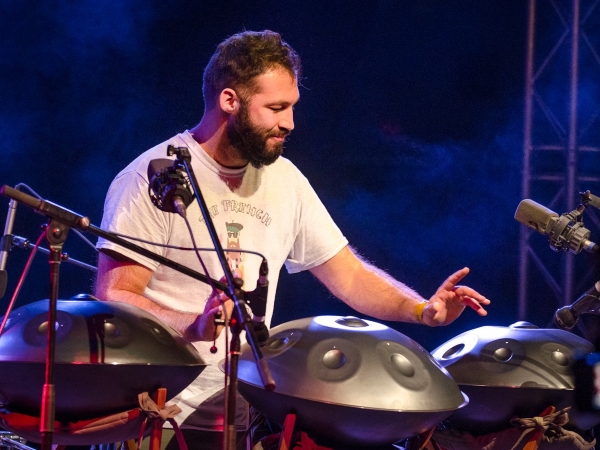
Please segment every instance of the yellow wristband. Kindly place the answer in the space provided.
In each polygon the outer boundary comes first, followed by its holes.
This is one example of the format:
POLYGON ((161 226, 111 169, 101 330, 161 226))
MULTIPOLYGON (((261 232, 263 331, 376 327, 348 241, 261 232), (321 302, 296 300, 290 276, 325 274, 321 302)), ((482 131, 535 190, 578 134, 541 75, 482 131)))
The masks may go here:
POLYGON ((428 302, 424 301, 419 303, 415 306, 414 314, 415 312, 415 317, 418 323, 423 323, 423 313, 425 306, 426 308, 427 303, 428 302))

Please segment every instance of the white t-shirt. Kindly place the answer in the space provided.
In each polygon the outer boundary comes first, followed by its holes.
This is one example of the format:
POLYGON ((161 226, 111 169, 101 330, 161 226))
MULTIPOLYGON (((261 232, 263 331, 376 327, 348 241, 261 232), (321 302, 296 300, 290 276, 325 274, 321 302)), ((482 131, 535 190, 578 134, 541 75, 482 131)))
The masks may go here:
MULTIPOLYGON (((270 268, 267 310, 267 325, 272 316, 279 271, 284 263, 289 273, 310 269, 323 263, 335 255, 346 245, 347 241, 333 221, 307 180, 290 161, 282 157, 271 165, 258 169, 249 165, 242 169, 228 169, 221 166, 206 154, 187 130, 142 154, 117 175, 110 187, 105 202, 102 229, 132 236, 161 244, 191 248, 192 243, 186 223, 178 214, 161 211, 152 204, 148 191, 148 165, 151 160, 167 158, 167 146, 188 147, 192 158, 191 164, 223 249, 237 248, 259 252, 267 259, 270 268)), ((184 312, 202 313, 211 290, 209 286, 122 247, 100 238, 96 247, 100 249, 111 249, 153 270, 154 274, 144 293, 145 297, 166 308, 184 312)), ((215 356, 208 351, 213 342, 198 342, 194 344, 209 365, 195 382, 173 400, 184 410, 176 419, 180 423, 206 399, 212 396, 223 387, 223 373, 216 365, 224 356, 224 332, 216 345, 220 350, 215 356)), ((227 259, 234 275, 244 280, 243 290, 250 291, 255 288, 262 258, 251 254, 226 251, 227 259)), ((141 246, 199 272, 203 272, 195 252, 137 243, 141 246)), ((213 247, 198 204, 195 200, 186 210, 198 247, 213 247)), ((219 280, 223 275, 223 270, 214 252, 203 251, 201 254, 211 278, 219 280)), ((198 428, 213 429, 222 423, 222 418, 215 418, 216 422, 197 425, 198 428)))

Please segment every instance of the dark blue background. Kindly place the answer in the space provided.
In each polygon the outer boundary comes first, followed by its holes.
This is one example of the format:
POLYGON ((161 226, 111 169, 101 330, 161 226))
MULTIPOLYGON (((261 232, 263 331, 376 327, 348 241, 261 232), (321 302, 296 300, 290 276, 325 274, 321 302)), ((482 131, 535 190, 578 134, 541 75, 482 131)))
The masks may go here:
MULTIPOLYGON (((527 6, 524 0, 453 1, 441 0, 401 1, 239 1, 127 0, 117 1, 4 1, 0 6, 0 106, 1 184, 27 183, 45 198, 87 216, 98 226, 101 220, 104 195, 114 175, 140 152, 197 123, 202 113, 201 79, 203 68, 220 40, 242 30, 276 29, 300 53, 304 64, 301 99, 295 110, 296 127, 284 152, 307 176, 353 246, 368 259, 428 297, 451 272, 468 265, 473 270, 465 282, 493 300, 487 319, 468 311, 454 325, 432 331, 416 325, 392 324, 430 350, 463 331, 483 325, 508 325, 517 320, 518 246, 519 225, 512 217, 520 199, 527 6)), ((344 304, 332 298, 308 274, 282 275, 274 323, 312 315, 352 313, 344 304)), ((47 257, 38 255, 18 301, 20 305, 48 297, 47 257)), ((60 298, 91 291, 91 273, 63 263, 60 298)), ((14 233, 35 240, 44 218, 20 206, 14 233)), ((9 287, 1 307, 5 309, 27 255, 17 248, 9 255, 9 287)), ((95 254, 71 232, 64 249, 73 257, 95 264, 95 254)), ((533 309, 528 320, 544 327, 551 318, 552 309, 533 309)), ((555 18, 541 24, 540 42, 550 41, 557 32, 555 18)), ((0 213, 4 215, 8 201, 2 203, 0 213)), ((548 248, 545 257, 556 257, 548 248)))

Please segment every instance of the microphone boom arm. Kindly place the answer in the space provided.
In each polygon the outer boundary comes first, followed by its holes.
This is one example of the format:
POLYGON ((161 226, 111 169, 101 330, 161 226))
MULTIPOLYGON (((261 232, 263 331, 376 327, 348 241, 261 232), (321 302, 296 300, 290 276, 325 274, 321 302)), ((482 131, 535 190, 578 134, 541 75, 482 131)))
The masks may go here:
MULTIPOLYGON (((76 213, 46 200, 36 198, 4 184, 0 189, 0 194, 30 207, 36 212, 49 218, 58 220, 58 221, 78 230, 89 232, 153 260, 172 269, 189 276, 194 279, 210 284, 207 276, 135 244, 91 224, 89 218, 76 213)), ((210 279, 214 286, 225 291, 228 291, 228 286, 220 281, 210 279)))
MULTIPOLYGON (((34 246, 31 241, 21 236, 11 235, 11 248, 19 248, 27 250, 31 250, 34 246)), ((76 259, 72 258, 66 253, 62 253, 60 256, 61 258, 61 262, 66 262, 85 269, 93 272, 97 272, 97 267, 83 262, 76 259)), ((39 246, 36 251, 48 255, 50 255, 51 250, 47 249, 43 247, 39 246)))

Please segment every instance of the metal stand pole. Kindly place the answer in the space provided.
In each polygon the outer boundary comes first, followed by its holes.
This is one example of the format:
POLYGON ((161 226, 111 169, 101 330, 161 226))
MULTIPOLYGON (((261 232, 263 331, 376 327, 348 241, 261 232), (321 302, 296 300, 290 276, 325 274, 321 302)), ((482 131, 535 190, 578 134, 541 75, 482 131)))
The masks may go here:
POLYGON ((50 269, 50 290, 47 327, 47 340, 46 355, 45 378, 42 395, 40 429, 42 440, 41 446, 42 450, 52 450, 52 444, 54 429, 55 405, 55 396, 54 375, 56 316, 62 248, 67 236, 69 230, 68 226, 52 218, 46 230, 46 236, 49 243, 50 253, 49 261, 50 269))

